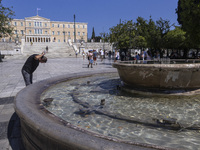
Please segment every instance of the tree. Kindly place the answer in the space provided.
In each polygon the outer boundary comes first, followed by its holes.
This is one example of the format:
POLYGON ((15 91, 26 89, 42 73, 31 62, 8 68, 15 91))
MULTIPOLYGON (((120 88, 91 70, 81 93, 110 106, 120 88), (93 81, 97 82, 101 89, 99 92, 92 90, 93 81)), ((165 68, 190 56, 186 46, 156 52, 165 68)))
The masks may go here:
POLYGON ((142 36, 135 36, 134 40, 134 44, 136 48, 137 47, 140 49, 146 48, 147 46, 147 44, 146 39, 142 36))
POLYGON ((186 32, 184 31, 179 27, 175 27, 175 29, 168 32, 164 37, 165 45, 164 43, 165 48, 170 49, 184 49, 186 46, 187 48, 186 43, 187 43, 186 40, 186 32))
POLYGON ((4 7, 2 4, 2 0, 0 0, 0 37, 7 36, 12 34, 13 28, 12 29, 10 22, 11 24, 12 17, 14 14, 14 13, 11 9, 11 8, 4 7))
POLYGON ((134 30, 134 25, 132 21, 133 20, 125 22, 118 24, 117 25, 117 26, 110 28, 110 33, 109 40, 110 38, 110 43, 114 43, 114 46, 120 49, 126 49, 130 48, 132 42, 131 42, 134 38, 135 35, 134 30))
POLYGON ((179 24, 181 24, 183 30, 187 32, 186 33, 189 38, 189 40, 193 48, 200 48, 200 13, 200 1, 198 0, 179 0, 178 3, 178 8, 176 9, 177 17, 178 15, 177 21, 178 19, 179 24))
POLYGON ((93 28, 91 40, 92 38, 94 40, 95 39, 95 35, 94 26, 93 28))
POLYGON ((184 31, 179 27, 175 27, 175 29, 168 32, 164 37, 164 48, 168 49, 167 50, 167 56, 169 56, 168 48, 169 49, 173 49, 173 50, 175 49, 179 51, 178 53, 180 54, 180 50, 183 50, 184 54, 183 53, 183 58, 186 58, 189 51, 188 38, 187 40, 186 32, 184 31))

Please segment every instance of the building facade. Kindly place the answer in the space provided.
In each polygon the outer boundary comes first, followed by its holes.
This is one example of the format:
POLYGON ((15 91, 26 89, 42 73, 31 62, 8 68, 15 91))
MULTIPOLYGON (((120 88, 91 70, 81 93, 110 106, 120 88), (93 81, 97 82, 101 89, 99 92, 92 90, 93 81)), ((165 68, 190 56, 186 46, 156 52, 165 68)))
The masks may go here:
POLYGON ((13 19, 11 23, 14 29, 11 37, 4 37, 3 36, 2 41, 10 41, 19 42, 23 39, 27 42, 33 43, 38 42, 70 42, 68 41, 73 42, 83 41, 87 42, 87 23, 85 23, 75 22, 75 29, 74 26, 74 22, 54 21, 50 21, 52 20, 36 15, 38 16, 28 17, 24 19, 13 19), (77 38, 75 40, 74 36, 75 37, 77 38))

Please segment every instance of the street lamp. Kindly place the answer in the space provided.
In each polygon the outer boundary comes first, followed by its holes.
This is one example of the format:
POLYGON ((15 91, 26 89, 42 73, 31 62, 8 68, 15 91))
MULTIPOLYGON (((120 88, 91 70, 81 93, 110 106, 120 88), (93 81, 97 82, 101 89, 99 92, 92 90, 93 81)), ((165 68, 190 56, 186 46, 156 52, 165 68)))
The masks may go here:
POLYGON ((63 23, 63 31, 64 41, 65 43, 65 34, 66 32, 64 30, 65 25, 63 23))
POLYGON ((64 41, 65 43, 65 31, 63 31, 64 41))
POLYGON ((76 32, 75 19, 75 13, 74 15, 74 43, 76 43, 76 32))

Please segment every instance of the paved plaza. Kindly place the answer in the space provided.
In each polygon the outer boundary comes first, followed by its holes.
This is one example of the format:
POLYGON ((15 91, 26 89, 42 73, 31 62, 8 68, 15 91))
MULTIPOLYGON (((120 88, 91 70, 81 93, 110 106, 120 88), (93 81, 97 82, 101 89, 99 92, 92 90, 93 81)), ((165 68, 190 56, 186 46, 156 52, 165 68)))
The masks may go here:
MULTIPOLYGON (((26 59, 15 59, 11 57, 8 59, 3 59, 3 62, 0 63, 0 150, 23 150, 23 146, 21 142, 20 135, 20 129, 19 120, 14 110, 14 106, 13 102, 16 95, 21 89, 25 88, 24 80, 21 74, 21 69, 26 59)), ((47 63, 43 64, 40 64, 36 70, 33 75, 33 81, 34 83, 45 79, 61 75, 68 74, 84 72, 91 72, 102 70, 102 72, 106 70, 115 71, 116 69, 112 67, 113 60, 105 59, 103 61, 97 60, 97 65, 94 65, 93 68, 88 68, 88 59, 78 58, 62 58, 48 59, 47 63)))

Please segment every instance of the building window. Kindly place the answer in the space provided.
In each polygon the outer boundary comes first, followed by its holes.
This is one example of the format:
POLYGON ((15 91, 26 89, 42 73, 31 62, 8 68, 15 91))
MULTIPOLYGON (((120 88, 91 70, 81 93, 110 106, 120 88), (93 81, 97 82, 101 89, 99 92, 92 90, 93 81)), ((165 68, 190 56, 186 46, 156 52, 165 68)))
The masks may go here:
POLYGON ((59 23, 58 25, 58 29, 60 27, 59 23))
POLYGON ((63 28, 65 28, 65 25, 63 23, 63 28))
POLYGON ((55 35, 55 33, 56 32, 52 31, 52 35, 55 35))
POLYGON ((21 29, 21 34, 24 35, 24 31, 22 30, 21 29))
POLYGON ((45 27, 47 27, 47 23, 45 23, 45 27))
POLYGON ((85 36, 85 32, 83 32, 83 36, 85 36))
POLYGON ((54 27, 54 24, 52 24, 52 27, 54 27))
POLYGON ((68 25, 68 28, 70 28, 70 25, 68 25))
POLYGON ((58 42, 60 42, 60 39, 58 39, 58 42))
POLYGON ((83 28, 85 28, 85 26, 83 24, 83 28))
POLYGON ((37 24, 35 21, 35 24, 34 22, 36 28, 37 24))
POLYGON ((29 23, 29 26, 31 26, 31 23, 29 23))
POLYGON ((75 34, 75 32, 73 32, 73 37, 75 34))
POLYGON ((14 25, 17 26, 17 22, 14 22, 14 25))
POLYGON ((23 26, 23 22, 21 22, 21 26, 23 26))
POLYGON ((45 31, 45 34, 47 34, 47 31, 45 31))
POLYGON ((80 28, 80 25, 78 25, 78 28, 80 28))
POLYGON ((33 31, 29 30, 29 34, 33 33, 31 32, 33 31))
POLYGON ((16 31, 15 29, 14 34, 17 34, 17 30, 16 31))
POLYGON ((59 32, 58 30, 57 35, 60 35, 60 31, 59 32))
POLYGON ((70 36, 70 32, 68 32, 69 37, 70 36))
POLYGON ((39 22, 37 22, 37 26, 39 27, 39 22))
POLYGON ((80 32, 78 32, 78 36, 80 36, 80 32))
POLYGON ((43 33, 42 30, 43 29, 39 29, 41 35, 43 33))

